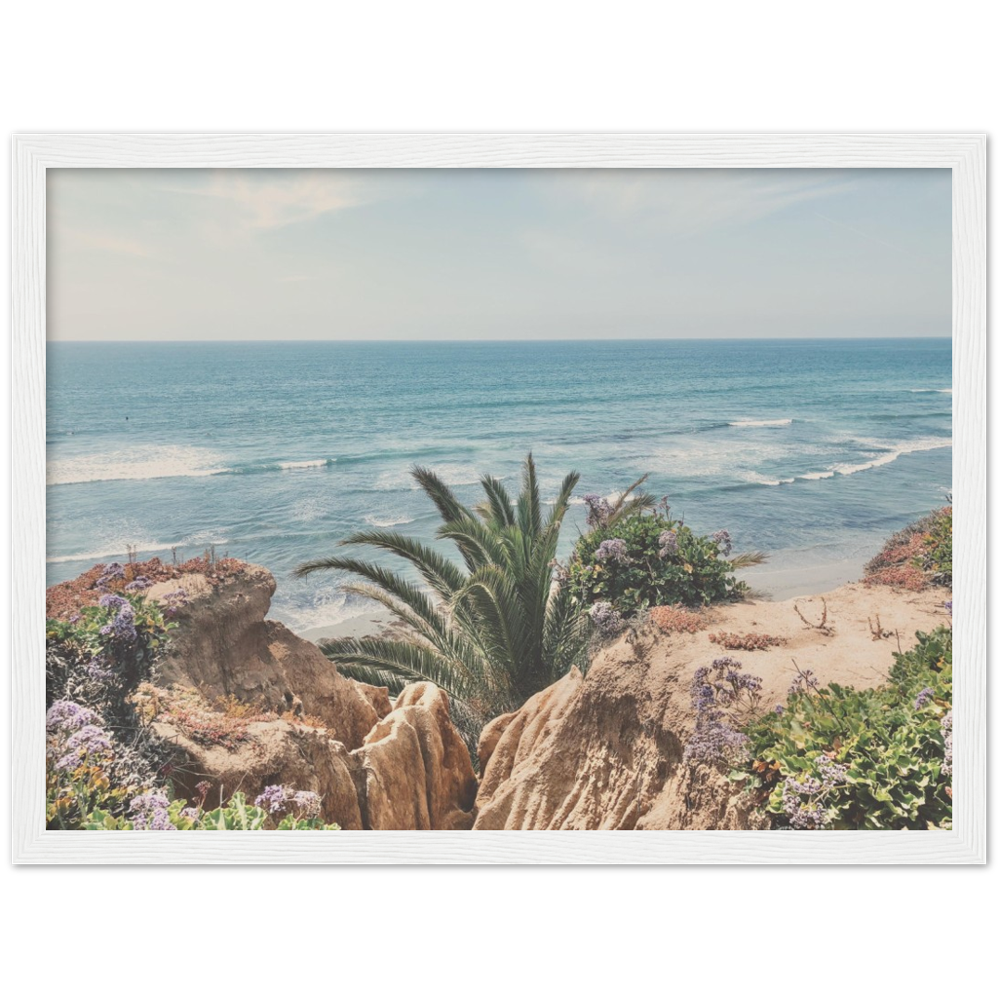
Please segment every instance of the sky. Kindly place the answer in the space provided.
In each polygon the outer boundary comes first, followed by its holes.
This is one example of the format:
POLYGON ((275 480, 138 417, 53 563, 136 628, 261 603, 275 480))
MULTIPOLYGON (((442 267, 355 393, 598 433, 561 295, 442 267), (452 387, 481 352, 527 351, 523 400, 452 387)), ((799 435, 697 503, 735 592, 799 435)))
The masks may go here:
POLYGON ((50 340, 339 340, 915 337, 951 335, 951 182, 949 170, 86 170, 48 170, 48 336, 50 340))

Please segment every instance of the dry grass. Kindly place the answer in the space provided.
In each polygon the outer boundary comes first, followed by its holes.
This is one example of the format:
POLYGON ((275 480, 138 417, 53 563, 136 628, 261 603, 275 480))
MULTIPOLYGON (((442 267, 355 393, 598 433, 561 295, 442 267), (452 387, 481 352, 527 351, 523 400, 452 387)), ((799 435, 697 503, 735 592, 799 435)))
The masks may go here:
POLYGON ((746 651, 765 650, 772 646, 786 645, 787 640, 782 637, 753 632, 744 634, 725 632, 709 634, 709 640, 730 650, 742 650, 746 651))
POLYGON ((701 614, 680 607, 666 606, 652 608, 649 613, 649 621, 666 633, 686 633, 693 634, 707 627, 701 614))

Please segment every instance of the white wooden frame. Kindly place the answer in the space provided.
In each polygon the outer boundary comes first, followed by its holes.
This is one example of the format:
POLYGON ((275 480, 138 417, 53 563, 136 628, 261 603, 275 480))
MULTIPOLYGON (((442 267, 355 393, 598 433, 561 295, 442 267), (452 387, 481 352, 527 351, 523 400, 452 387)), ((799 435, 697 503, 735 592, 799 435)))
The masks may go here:
POLYGON ((610 134, 132 134, 24 134, 13 138, 12 357, 13 395, 13 645, 11 662, 13 731, 13 859, 15 863, 545 863, 867 863, 984 863, 986 859, 987 644, 986 347, 986 136, 979 134, 732 135, 610 134), (953 183, 953 268, 955 549, 954 830, 945 832, 451 832, 225 833, 65 832, 44 830, 45 364, 46 170, 50 168, 152 168, 156 167, 427 168, 489 167, 514 168, 792 168, 951 168, 953 183))

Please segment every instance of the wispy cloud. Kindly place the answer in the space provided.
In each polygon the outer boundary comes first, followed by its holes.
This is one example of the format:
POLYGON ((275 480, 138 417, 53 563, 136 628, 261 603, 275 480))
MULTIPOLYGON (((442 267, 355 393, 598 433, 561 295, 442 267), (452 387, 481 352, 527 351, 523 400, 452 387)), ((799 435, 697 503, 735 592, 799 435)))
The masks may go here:
POLYGON ((692 235, 721 228, 749 224, 772 216, 792 206, 828 198, 854 190, 857 184, 845 173, 813 171, 643 170, 632 173, 595 171, 582 175, 564 189, 601 214, 633 222, 648 220, 662 232, 666 228, 678 235, 692 235))
POLYGON ((195 186, 169 186, 161 189, 176 194, 201 196, 233 210, 227 221, 251 230, 270 230, 312 220, 326 214, 358 206, 376 199, 370 186, 352 174, 339 171, 305 170, 216 170, 205 173, 195 186))

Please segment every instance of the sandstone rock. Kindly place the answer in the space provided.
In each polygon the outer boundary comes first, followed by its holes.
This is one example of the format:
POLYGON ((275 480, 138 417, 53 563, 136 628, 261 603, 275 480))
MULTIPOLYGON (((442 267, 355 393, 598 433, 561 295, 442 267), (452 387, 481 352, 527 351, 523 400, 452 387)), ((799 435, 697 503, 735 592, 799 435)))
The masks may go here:
POLYGON ((447 694, 431 683, 417 683, 408 686, 400 693, 393 711, 378 723, 366 737, 364 747, 354 753, 365 767, 368 819, 373 829, 469 829, 472 824, 477 784, 468 750, 451 721, 447 694))
MULTIPOLYGON (((831 628, 825 632, 806 626, 791 601, 751 603, 716 607, 705 612, 706 629, 694 634, 664 634, 652 626, 631 642, 623 638, 598 654, 585 678, 576 670, 529 700, 519 711, 493 720, 482 732, 478 752, 483 770, 474 829, 747 829, 757 821, 726 776, 709 767, 692 768, 682 763, 684 745, 695 726, 689 688, 695 670, 726 654, 742 660, 744 670, 762 677, 765 709, 782 700, 799 667, 812 669, 820 681, 873 687, 888 676, 898 632, 903 649, 913 644, 916 630, 927 631, 948 620, 942 604, 952 595, 942 590, 919 593, 875 593, 853 584, 825 595, 831 628), (750 652, 726 650, 708 640, 712 630, 743 633, 764 631, 785 638, 785 645, 750 652), (894 640, 874 639, 868 620, 876 615, 894 640)), ((800 608, 810 620, 819 621, 820 601, 799 601, 800 608)))
POLYGON ((198 782, 208 781, 211 788, 205 803, 211 808, 219 805, 220 797, 227 801, 233 792, 242 791, 251 803, 268 785, 279 784, 319 793, 322 798, 322 817, 326 823, 337 823, 345 830, 362 830, 362 817, 353 775, 353 763, 346 748, 320 731, 281 719, 247 723, 248 739, 233 749, 205 744, 192 738, 182 726, 170 721, 157 720, 153 725, 157 733, 174 747, 176 754, 174 767, 170 775, 175 794, 193 802, 198 782))
POLYGON ((315 644, 297 636, 280 623, 264 620, 276 585, 273 576, 265 568, 247 565, 245 571, 213 587, 190 577, 155 585, 148 594, 156 599, 181 585, 190 598, 177 613, 178 628, 172 632, 159 671, 162 683, 195 686, 207 699, 231 697, 276 713, 294 711, 323 720, 335 738, 351 749, 359 747, 374 724, 388 708, 388 698, 383 689, 368 688, 342 677, 315 644))
POLYGON ((323 821, 337 823, 344 829, 429 830, 471 829, 477 785, 467 748, 450 720, 447 696, 432 684, 414 684, 403 690, 391 712, 376 724, 359 748, 350 750, 327 731, 285 719, 235 720, 212 710, 191 689, 155 692, 159 715, 154 725, 158 734, 175 748, 175 762, 171 777, 177 794, 192 801, 198 781, 210 781, 209 805, 239 789, 252 801, 268 784, 283 784, 321 794, 323 821), (225 744, 206 742, 205 734, 216 731, 225 731, 225 744), (234 740, 231 731, 234 726, 239 738, 234 740))

